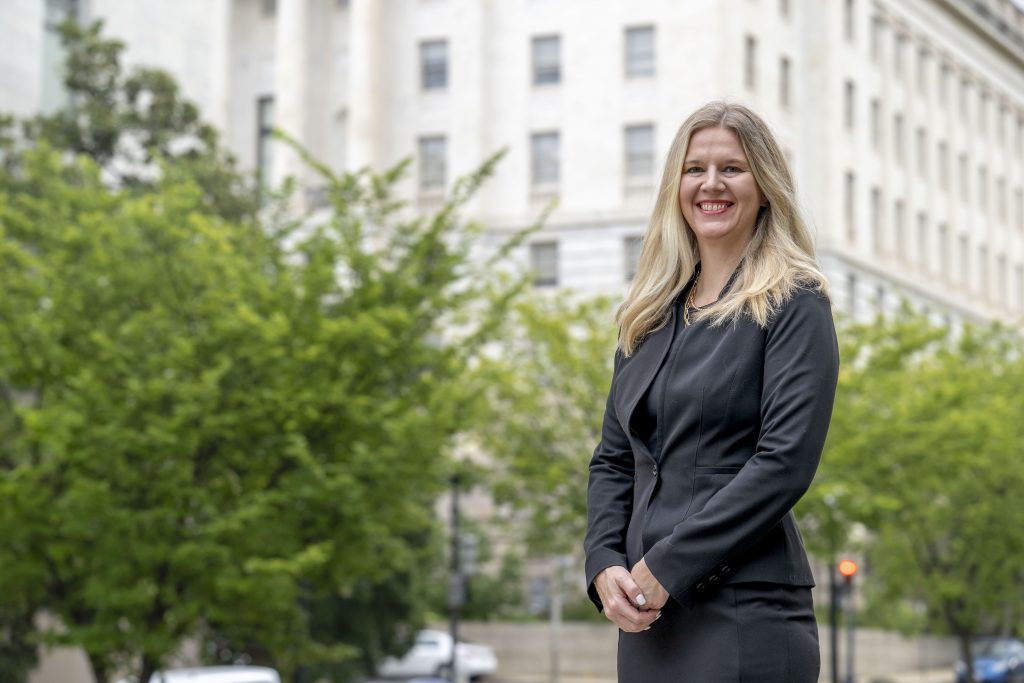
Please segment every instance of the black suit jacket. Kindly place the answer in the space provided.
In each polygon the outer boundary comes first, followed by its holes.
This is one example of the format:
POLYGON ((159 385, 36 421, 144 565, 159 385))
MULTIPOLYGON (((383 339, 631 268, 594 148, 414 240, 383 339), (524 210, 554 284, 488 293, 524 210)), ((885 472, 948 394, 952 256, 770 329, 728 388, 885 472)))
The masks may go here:
POLYGON ((791 509, 812 482, 823 448, 834 402, 839 360, 835 331, 828 299, 813 290, 798 289, 763 328, 747 318, 715 327, 702 321, 685 330, 671 378, 674 401, 659 411, 660 460, 656 460, 631 427, 631 417, 675 341, 675 314, 627 359, 617 351, 601 436, 591 461, 588 491, 588 527, 585 541, 587 585, 591 599, 602 608, 592 581, 604 569, 615 564, 630 568, 644 556, 652 573, 679 603, 686 605, 721 584, 762 581, 801 586, 815 585, 791 509))

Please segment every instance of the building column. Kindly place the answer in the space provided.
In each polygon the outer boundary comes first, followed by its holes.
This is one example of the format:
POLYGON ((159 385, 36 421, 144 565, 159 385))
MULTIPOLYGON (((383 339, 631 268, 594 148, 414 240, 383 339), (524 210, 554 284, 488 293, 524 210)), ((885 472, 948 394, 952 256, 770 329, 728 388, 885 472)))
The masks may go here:
POLYGON ((357 170, 366 166, 376 168, 381 162, 377 145, 379 124, 379 95, 377 83, 381 77, 379 54, 382 32, 381 9, 384 3, 379 0, 350 0, 350 91, 347 98, 348 112, 347 170, 357 170))
MULTIPOLYGON (((306 105, 308 36, 307 31, 307 0, 277 0, 275 46, 274 101, 274 126, 302 144, 306 143, 305 109, 306 105)), ((271 178, 275 186, 289 176, 294 176, 301 186, 306 175, 302 161, 296 153, 283 143, 277 143, 274 153, 274 160, 271 178)))

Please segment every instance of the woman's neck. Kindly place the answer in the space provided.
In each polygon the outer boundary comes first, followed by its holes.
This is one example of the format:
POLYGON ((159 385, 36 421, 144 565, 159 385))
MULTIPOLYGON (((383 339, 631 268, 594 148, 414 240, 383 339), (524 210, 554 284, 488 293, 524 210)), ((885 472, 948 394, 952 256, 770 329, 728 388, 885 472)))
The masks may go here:
POLYGON ((742 251, 734 252, 724 252, 710 248, 700 247, 700 275, 695 285, 696 289, 693 299, 694 306, 703 306, 715 302, 742 259, 742 251))

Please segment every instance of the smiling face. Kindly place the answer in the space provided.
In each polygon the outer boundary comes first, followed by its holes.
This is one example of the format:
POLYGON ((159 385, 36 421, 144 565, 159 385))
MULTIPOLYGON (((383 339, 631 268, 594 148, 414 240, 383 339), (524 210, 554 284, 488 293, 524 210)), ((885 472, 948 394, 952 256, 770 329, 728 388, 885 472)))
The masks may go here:
POLYGON ((763 194, 755 181, 745 154, 736 134, 731 129, 717 127, 700 129, 691 135, 684 159, 679 194, 680 209, 702 250, 707 246, 723 247, 729 250, 742 250, 752 237, 759 209, 766 202, 763 194))

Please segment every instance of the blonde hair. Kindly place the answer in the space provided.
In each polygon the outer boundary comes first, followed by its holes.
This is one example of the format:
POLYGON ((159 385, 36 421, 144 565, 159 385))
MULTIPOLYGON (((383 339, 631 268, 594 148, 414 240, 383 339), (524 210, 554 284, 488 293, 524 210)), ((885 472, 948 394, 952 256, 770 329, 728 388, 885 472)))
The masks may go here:
POLYGON ((714 326, 748 316, 760 326, 766 326, 775 310, 790 297, 798 286, 806 286, 827 294, 827 281, 816 262, 813 241, 798 208, 793 180, 786 158, 766 123, 756 113, 741 105, 714 100, 696 110, 682 123, 669 149, 654 209, 644 237, 636 275, 625 300, 618 309, 619 349, 627 356, 631 355, 645 337, 665 324, 672 303, 685 286, 699 259, 696 237, 683 217, 679 202, 679 190, 684 160, 691 136, 697 131, 709 128, 727 128, 736 134, 746 156, 756 183, 769 204, 758 213, 754 233, 741 258, 738 275, 727 293, 710 306, 700 309, 692 320, 709 319, 714 326))

